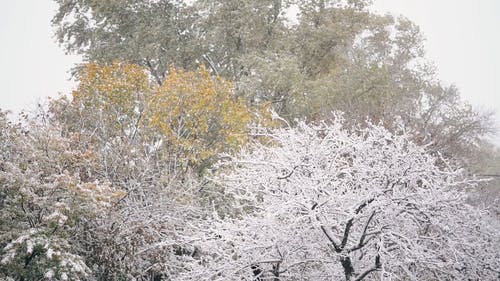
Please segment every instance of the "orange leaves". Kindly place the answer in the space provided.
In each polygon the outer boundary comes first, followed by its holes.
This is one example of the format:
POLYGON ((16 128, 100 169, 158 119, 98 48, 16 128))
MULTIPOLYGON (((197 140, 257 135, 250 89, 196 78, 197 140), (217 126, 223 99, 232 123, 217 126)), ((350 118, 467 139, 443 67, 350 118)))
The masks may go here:
POLYGON ((113 205, 127 195, 125 191, 117 188, 113 186, 108 182, 101 184, 97 182, 91 182, 87 183, 83 183, 79 184, 74 188, 76 193, 84 198, 84 199, 93 201, 91 202, 100 206, 107 207, 113 205))
POLYGON ((115 61, 109 64, 103 65, 95 63, 88 63, 79 74, 80 82, 77 88, 73 93, 73 98, 69 109, 62 108, 72 120, 73 130, 81 133, 102 145, 111 140, 117 138, 131 142, 142 124, 142 118, 147 98, 150 94, 151 88, 148 74, 141 66, 115 61))
POLYGON ((213 77, 202 65, 197 71, 186 71, 172 67, 161 85, 150 83, 147 72, 139 66, 115 61, 108 65, 89 63, 84 69, 80 77, 80 83, 76 91, 74 91, 72 104, 86 124, 94 124, 87 130, 94 136, 96 131, 101 134, 100 141, 108 141, 112 138, 126 134, 131 138, 141 134, 143 143, 157 142, 160 137, 164 146, 164 156, 170 159, 175 159, 176 165, 200 167, 208 165, 217 153, 232 151, 248 141, 248 125, 262 115, 262 109, 250 108, 234 95, 231 83, 219 77, 213 77))
POLYGON ((157 88, 150 101, 149 109, 151 124, 160 131, 171 145, 177 145, 190 162, 194 164, 202 162, 218 153, 239 147, 247 141, 247 131, 248 125, 254 118, 245 104, 233 95, 232 84, 218 77, 212 77, 204 67, 200 67, 197 71, 187 71, 171 68, 169 73, 162 85, 157 88))
POLYGON ((115 114, 120 113, 129 114, 133 113, 137 99, 143 99, 144 94, 150 89, 148 77, 147 73, 140 67, 136 65, 121 63, 116 61, 108 65, 100 65, 96 63, 90 63, 86 65, 80 76, 80 83, 76 91, 73 92, 73 102, 82 105, 87 108, 97 108, 105 110, 114 110, 115 114))

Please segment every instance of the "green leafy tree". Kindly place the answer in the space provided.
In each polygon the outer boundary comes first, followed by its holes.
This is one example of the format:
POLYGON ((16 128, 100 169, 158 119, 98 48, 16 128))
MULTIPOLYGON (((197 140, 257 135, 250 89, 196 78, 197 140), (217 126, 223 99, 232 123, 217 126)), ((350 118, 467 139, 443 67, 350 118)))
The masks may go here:
POLYGON ((58 27, 56 34, 60 43, 64 44, 67 51, 83 54, 88 61, 110 62, 117 59, 147 67, 157 83, 161 83, 171 64, 184 68, 195 68, 198 64, 195 59, 201 59, 202 45, 196 43, 202 33, 192 26, 192 22, 197 19, 197 12, 190 9, 183 1, 177 0, 146 1, 140 0, 95 1, 91 0, 56 0, 59 9, 53 20, 53 24, 58 27))
POLYGON ((452 86, 443 85, 438 79, 433 66, 425 58, 422 35, 417 26, 407 19, 375 14, 370 11, 370 0, 311 0, 289 1, 284 0, 232 1, 206 0, 193 1, 188 5, 180 2, 160 1, 108 1, 98 2, 79 0, 68 0, 60 3, 59 12, 54 19, 60 40, 69 50, 84 54, 87 59, 106 61, 118 58, 146 66, 159 85, 167 74, 170 63, 193 71, 198 63, 203 63, 211 72, 233 82, 237 96, 244 97, 250 106, 270 102, 276 112, 290 123, 303 118, 312 121, 331 119, 331 111, 342 110, 351 125, 362 123, 368 118, 375 121, 383 120, 387 127, 394 129, 403 123, 417 142, 430 145, 447 156, 465 161, 481 137, 492 132, 491 115, 473 110, 459 98, 458 91, 452 86), (293 5, 298 11, 296 22, 292 24, 286 11, 293 5), (159 41, 165 52, 146 52, 159 41), (153 22, 170 20, 175 13, 177 21, 167 26, 153 22), (127 56, 114 48, 132 50, 127 56), (152 62, 162 62, 161 72, 152 62), (136 49, 128 47, 128 43, 142 47, 136 49), (135 28, 125 28, 129 22, 135 28), (166 33, 156 31, 160 26, 166 33), (190 52, 184 51, 188 45, 190 52))

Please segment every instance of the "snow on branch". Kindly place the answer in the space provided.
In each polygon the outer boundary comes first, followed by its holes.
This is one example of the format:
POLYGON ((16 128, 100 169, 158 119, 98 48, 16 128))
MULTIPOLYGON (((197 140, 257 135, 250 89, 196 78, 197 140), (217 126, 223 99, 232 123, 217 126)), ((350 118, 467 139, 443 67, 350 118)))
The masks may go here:
POLYGON ((485 210, 477 210, 465 203, 466 195, 462 188, 473 186, 476 182, 466 179, 460 169, 438 164, 444 161, 426 152, 424 148, 412 143, 407 135, 394 135, 379 125, 369 125, 365 128, 345 130, 341 121, 331 125, 308 125, 302 122, 295 129, 276 129, 266 136, 275 141, 273 145, 255 144, 236 157, 232 157, 220 166, 222 171, 214 180, 223 184, 226 195, 231 198, 234 215, 209 220, 196 245, 204 254, 199 263, 194 265, 185 279, 194 278, 220 280, 446 280, 452 279, 493 280, 498 276, 500 246, 497 224, 485 224, 483 218, 488 215, 485 210))

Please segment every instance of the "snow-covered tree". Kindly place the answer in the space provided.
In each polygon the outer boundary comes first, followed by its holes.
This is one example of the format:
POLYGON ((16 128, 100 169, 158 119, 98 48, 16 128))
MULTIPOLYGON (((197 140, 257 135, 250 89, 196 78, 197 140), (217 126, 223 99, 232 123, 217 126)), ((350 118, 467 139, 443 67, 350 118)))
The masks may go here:
POLYGON ((91 239, 85 239, 84 243, 89 254, 87 259, 89 267, 93 268, 93 275, 96 280, 175 280, 178 273, 183 272, 198 253, 185 237, 191 236, 197 229, 203 214, 198 193, 199 185, 196 181, 196 177, 190 176, 182 182, 164 176, 159 178, 148 178, 141 181, 130 182, 130 187, 134 188, 116 207, 110 210, 107 214, 92 222, 90 234, 91 239))
POLYGON ((489 217, 487 209, 476 209, 465 203, 466 196, 465 189, 474 187, 475 181, 464 177, 461 170, 453 167, 440 157, 427 153, 425 148, 412 143, 402 128, 399 134, 392 134, 382 126, 370 124, 350 130, 343 128, 341 116, 331 125, 322 124, 314 125, 299 124, 296 129, 280 129, 263 134, 263 139, 236 157, 231 157, 220 166, 222 172, 213 179, 225 188, 225 195, 233 201, 234 215, 221 217, 215 214, 203 233, 193 239, 203 254, 198 263, 194 263, 186 279, 231 280, 493 280, 498 277, 500 265, 500 242, 498 222, 489 217))
POLYGON ((123 196, 123 192, 105 183, 100 183, 90 176, 92 168, 95 163, 91 152, 83 152, 72 150, 72 140, 60 137, 58 129, 33 122, 25 128, 20 125, 9 122, 4 112, 0 112, 0 279, 8 277, 18 280, 80 280, 90 274, 91 270, 86 264, 80 247, 85 222, 94 218, 114 201, 123 196))

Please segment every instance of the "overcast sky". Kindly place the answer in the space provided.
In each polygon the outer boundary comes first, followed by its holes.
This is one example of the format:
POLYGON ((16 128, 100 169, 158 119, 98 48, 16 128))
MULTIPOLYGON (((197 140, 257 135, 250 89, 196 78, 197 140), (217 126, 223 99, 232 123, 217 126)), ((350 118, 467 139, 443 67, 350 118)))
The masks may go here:
MULTIPOLYGON (((494 109, 500 113, 500 0, 478 0, 474 1, 456 0, 375 0, 374 9, 383 13, 388 12, 404 15, 419 25, 426 38, 427 57, 435 62, 441 80, 448 84, 453 83, 457 85, 463 97, 477 107, 485 109, 494 109)), ((65 55, 63 51, 54 41, 50 21, 57 6, 50 0, 0 0, 0 108, 18 111, 31 105, 37 100, 49 96, 57 96, 59 92, 68 93, 74 85, 68 81, 69 75, 68 71, 75 62, 79 61, 78 57, 65 55)), ((500 137, 496 137, 496 142, 500 144, 500 137)))
MULTIPOLYGON (((427 58, 434 62, 438 70, 438 76, 444 83, 457 85, 463 98, 469 102, 479 110, 496 110, 497 123, 500 127, 500 0, 477 0, 473 1, 457 0, 375 0, 373 8, 382 13, 389 12, 395 14, 401 14, 413 21, 419 26, 426 39, 427 58)), ((500 135, 492 137, 496 144, 500 145, 500 135)))
POLYGON ((68 71, 79 58, 72 56, 66 56, 62 49, 55 42, 50 21, 56 10, 56 4, 49 0, 0 0, 0 108, 12 110, 17 112, 22 108, 29 107, 37 101, 48 96, 57 96, 59 92, 69 92, 73 85, 67 80, 70 76, 68 71))

